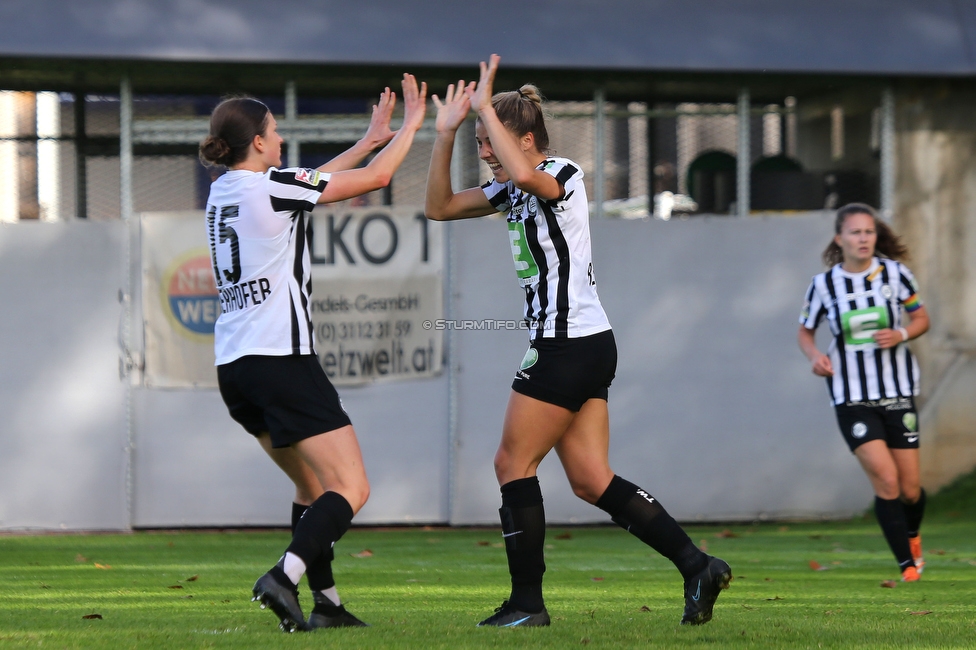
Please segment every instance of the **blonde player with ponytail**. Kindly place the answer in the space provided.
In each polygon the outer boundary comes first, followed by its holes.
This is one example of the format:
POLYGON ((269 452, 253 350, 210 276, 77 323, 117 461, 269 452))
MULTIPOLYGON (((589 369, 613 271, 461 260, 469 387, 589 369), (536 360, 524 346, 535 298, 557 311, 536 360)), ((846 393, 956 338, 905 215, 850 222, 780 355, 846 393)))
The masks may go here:
POLYGON ((615 522, 676 564, 685 581, 685 608, 681 623, 697 625, 710 621, 715 600, 732 578, 728 563, 702 553, 652 495, 613 473, 608 462, 609 433, 608 390, 616 368, 617 352, 611 327, 598 297, 590 247, 588 206, 581 168, 573 161, 550 154, 541 96, 536 86, 524 85, 517 91, 491 94, 500 57, 493 55, 488 63, 481 63, 480 81, 449 86, 443 101, 435 95, 437 133, 427 182, 426 215, 438 221, 478 217, 502 211, 505 215, 519 284, 525 293, 524 318, 531 342, 516 371, 494 465, 502 496, 500 515, 512 585, 510 597, 479 625, 503 627, 550 625, 543 597, 545 517, 541 489, 536 474, 540 461, 555 448, 576 496, 608 512, 615 522), (488 165, 494 178, 483 186, 455 193, 451 187, 450 168, 455 133, 472 108, 478 113, 475 129, 480 158, 488 165))

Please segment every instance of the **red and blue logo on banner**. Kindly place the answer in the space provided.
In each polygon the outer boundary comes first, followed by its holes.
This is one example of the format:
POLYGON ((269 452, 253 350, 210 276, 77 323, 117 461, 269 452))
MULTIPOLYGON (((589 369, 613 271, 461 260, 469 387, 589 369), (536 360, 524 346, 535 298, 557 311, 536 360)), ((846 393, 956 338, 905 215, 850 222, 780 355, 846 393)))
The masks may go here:
POLYGON ((196 253, 177 261, 163 279, 162 287, 165 292, 165 301, 169 308, 171 319, 179 330, 198 335, 213 335, 215 322, 220 313, 220 306, 210 258, 207 253, 196 253))

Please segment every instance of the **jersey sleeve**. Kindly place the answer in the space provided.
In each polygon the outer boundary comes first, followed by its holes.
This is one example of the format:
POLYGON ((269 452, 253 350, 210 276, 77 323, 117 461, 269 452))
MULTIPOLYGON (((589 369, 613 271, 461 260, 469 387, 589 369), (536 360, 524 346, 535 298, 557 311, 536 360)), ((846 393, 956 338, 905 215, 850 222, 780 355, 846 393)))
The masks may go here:
POLYGON ((268 189, 271 201, 272 209, 275 213, 284 213, 280 216, 290 217, 300 211, 311 211, 324 191, 330 177, 329 173, 306 168, 290 168, 279 170, 271 167, 268 176, 268 189))
POLYGON ((505 184, 500 183, 493 179, 485 183, 481 187, 487 199, 494 209, 499 212, 507 212, 511 207, 511 201, 509 188, 507 183, 505 184))
POLYGON ((568 160, 563 160, 547 159, 543 164, 542 171, 551 175, 558 181, 563 189, 563 196, 554 200, 548 202, 551 204, 557 204, 567 200, 572 196, 581 182, 583 177, 583 172, 575 164, 568 160))
POLYGON ((828 311, 816 286, 816 276, 811 282, 806 292, 803 306, 800 314, 799 323, 806 328, 811 330, 815 330, 828 311))
POLYGON ((910 270, 904 265, 900 263, 898 265, 899 278, 898 287, 898 300, 904 307, 906 311, 910 313, 919 309, 923 304, 918 294, 918 287, 916 279, 910 270))

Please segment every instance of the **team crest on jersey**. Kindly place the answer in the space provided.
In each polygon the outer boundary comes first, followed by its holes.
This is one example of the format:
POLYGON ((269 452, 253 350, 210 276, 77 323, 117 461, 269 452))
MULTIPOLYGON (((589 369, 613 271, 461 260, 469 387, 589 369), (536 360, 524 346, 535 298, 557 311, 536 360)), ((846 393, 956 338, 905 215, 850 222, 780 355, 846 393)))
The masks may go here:
POLYGON ((320 178, 320 174, 317 170, 313 170, 305 168, 296 169, 295 176, 296 180, 311 185, 318 185, 320 178))
POLYGON ((885 300, 891 300, 893 295, 893 291, 889 284, 885 284, 881 286, 880 291, 885 300))
POLYGON ((160 284, 164 311, 173 329, 183 336, 197 340, 212 340, 215 323, 221 311, 209 252, 205 249, 195 249, 174 260, 165 273, 160 284))

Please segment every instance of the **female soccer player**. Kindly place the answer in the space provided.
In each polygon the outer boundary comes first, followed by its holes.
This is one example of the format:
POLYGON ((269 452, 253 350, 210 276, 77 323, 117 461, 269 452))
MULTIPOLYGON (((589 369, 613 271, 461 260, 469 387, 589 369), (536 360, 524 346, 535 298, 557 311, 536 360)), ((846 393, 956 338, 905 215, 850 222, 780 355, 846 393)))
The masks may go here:
POLYGON ((799 346, 811 362, 813 373, 825 379, 843 437, 868 476, 875 493, 875 510, 881 529, 899 565, 903 581, 917 581, 924 565, 919 530, 925 506, 925 493, 919 482, 919 437, 917 414, 913 398, 919 391, 919 367, 906 342, 927 332, 930 319, 919 298, 914 275, 900 260, 908 257, 908 250, 869 205, 854 203, 839 208, 835 221, 835 235, 821 257, 829 270, 814 276, 806 295, 798 333, 799 346), (815 329, 826 317, 833 337, 826 356, 819 351, 814 340, 815 329), (909 314, 909 323, 903 324, 902 308, 909 314))
POLYGON ((551 622, 543 601, 545 519, 542 494, 535 471, 543 458, 555 448, 576 496, 608 512, 614 521, 675 563, 685 580, 685 608, 681 623, 700 624, 710 621, 715 600, 732 578, 729 565, 700 551, 657 500, 639 487, 615 475, 609 465, 608 389, 615 372, 617 353, 611 328, 597 295, 591 260, 587 201, 580 168, 571 160, 547 155, 548 139, 538 90, 529 84, 516 91, 491 95, 499 57, 493 54, 488 64, 481 62, 479 83, 449 85, 443 102, 435 95, 437 133, 427 182, 426 215, 433 220, 465 219, 505 211, 518 280, 525 293, 525 316, 531 343, 515 375, 494 465, 502 496, 500 514, 512 585, 510 597, 479 626, 546 626, 551 622), (454 193, 451 186, 450 164, 456 131, 472 107, 477 111, 476 135, 480 156, 495 177, 485 185, 454 193))
POLYGON ((315 352, 310 303, 309 213, 316 204, 340 201, 386 186, 406 155, 425 115, 426 86, 407 73, 402 82, 405 106, 404 123, 395 135, 388 128, 396 97, 388 88, 380 97, 365 137, 348 151, 318 169, 280 169, 282 139, 276 131, 276 121, 264 103, 248 98, 228 99, 217 106, 211 115, 210 135, 200 146, 200 158, 207 163, 230 168, 212 184, 207 206, 208 237, 222 311, 215 325, 215 350, 220 391, 232 417, 254 436, 296 485, 294 537, 280 561, 253 585, 254 599, 274 610, 284 631, 365 625, 341 605, 331 571, 332 549, 368 498, 369 488, 356 435, 334 389, 320 366, 315 352), (315 605, 307 623, 299 606, 297 584, 306 571, 315 605), (374 147, 386 145, 365 168, 353 169, 374 147))

